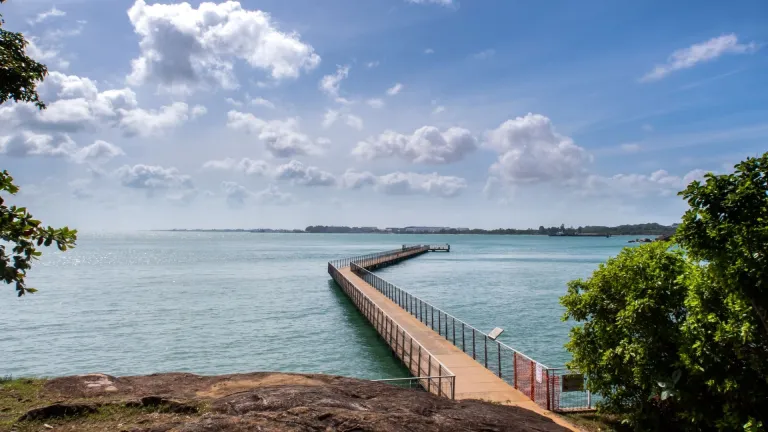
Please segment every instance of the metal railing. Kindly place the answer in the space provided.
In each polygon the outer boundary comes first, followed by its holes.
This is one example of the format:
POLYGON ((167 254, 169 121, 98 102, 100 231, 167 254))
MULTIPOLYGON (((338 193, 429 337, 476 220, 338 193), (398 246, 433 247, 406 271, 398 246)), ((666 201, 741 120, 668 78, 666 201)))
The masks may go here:
MULTIPOLYGON (((578 390, 573 390, 573 386, 565 387, 564 375, 573 373, 561 368, 550 368, 507 345, 492 339, 486 334, 457 318, 368 271, 365 267, 352 262, 351 270, 373 287, 443 337, 509 384, 524 394, 543 408, 560 411, 591 409, 591 396, 585 386, 578 390)), ((573 378, 567 383, 572 384, 573 378)))
MULTIPOLYGON (((455 375, 385 312, 371 299, 341 274, 333 262, 329 262, 329 273, 365 317, 374 327, 385 342, 389 345, 393 352, 409 370, 416 381, 428 392, 453 399, 455 395, 455 375)), ((362 262, 376 261, 382 257, 380 256, 375 258, 365 258, 362 262)), ((363 267, 350 261, 350 263, 358 268, 363 267)), ((396 252, 402 254, 405 249, 396 252)), ((389 254, 390 258, 398 254, 389 254)))
POLYGON ((397 255, 410 256, 417 251, 427 252, 428 248, 421 245, 403 245, 402 248, 388 251, 372 253, 364 255, 330 261, 329 264, 333 265, 337 269, 349 266, 354 263, 366 268, 380 263, 393 261, 392 257, 397 255))

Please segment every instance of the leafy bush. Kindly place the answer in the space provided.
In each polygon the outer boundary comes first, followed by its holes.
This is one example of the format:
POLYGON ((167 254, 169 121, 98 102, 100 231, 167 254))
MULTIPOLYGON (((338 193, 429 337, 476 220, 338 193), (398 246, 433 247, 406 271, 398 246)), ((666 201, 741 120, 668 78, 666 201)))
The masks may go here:
POLYGON ((567 294, 560 300, 567 310, 564 319, 572 319, 583 324, 572 329, 570 342, 565 346, 574 355, 570 366, 585 372, 591 390, 602 395, 601 410, 620 414, 638 430, 761 431, 768 422, 768 261, 768 157, 768 153, 759 158, 751 158, 737 165, 734 173, 725 175, 707 175, 705 182, 694 182, 681 194, 690 205, 675 237, 676 243, 656 243, 625 250, 597 269, 589 279, 569 282, 567 294))

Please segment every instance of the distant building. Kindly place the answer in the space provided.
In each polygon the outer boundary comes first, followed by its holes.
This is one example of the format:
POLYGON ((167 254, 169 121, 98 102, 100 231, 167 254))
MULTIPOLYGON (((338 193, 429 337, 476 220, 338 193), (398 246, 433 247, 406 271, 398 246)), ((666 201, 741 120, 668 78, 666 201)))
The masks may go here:
POLYGON ((457 228, 457 231, 462 232, 466 232, 471 230, 468 228, 457 228))
POLYGON ((434 227, 414 226, 404 227, 404 231, 410 233, 434 233, 450 229, 446 227, 434 227))

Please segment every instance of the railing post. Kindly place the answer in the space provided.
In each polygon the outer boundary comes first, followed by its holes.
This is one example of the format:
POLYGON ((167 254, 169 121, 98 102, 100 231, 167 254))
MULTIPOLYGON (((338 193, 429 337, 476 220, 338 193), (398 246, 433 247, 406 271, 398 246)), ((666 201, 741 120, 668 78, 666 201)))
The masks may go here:
POLYGON ((433 331, 434 329, 434 307, 430 305, 431 311, 431 327, 433 331))
POLYGON ((441 396, 442 396, 442 376, 443 374, 442 369, 443 371, 442 365, 440 365, 438 371, 438 395, 441 396))
POLYGON ((452 321, 453 339, 453 344, 456 345, 456 334, 455 317, 453 317, 452 321))
POLYGON ((462 351, 466 353, 465 344, 465 325, 463 321, 461 325, 462 327, 462 351))
POLYGON ((487 342, 488 340, 487 335, 484 335, 484 365, 487 369, 488 367, 488 349, 487 342))
POLYGON ((445 314, 445 336, 446 340, 449 340, 448 329, 448 316, 449 315, 445 314))
POLYGON ((551 404, 550 381, 550 373, 549 369, 547 369, 546 378, 546 408, 548 411, 551 410, 551 404))
POLYGON ((440 334, 442 330, 441 321, 441 311, 438 311, 438 334, 440 334))
POLYGON ((429 385, 428 386, 428 392, 431 392, 431 376, 432 376, 431 371, 431 363, 432 357, 430 354, 428 357, 428 372, 427 376, 430 377, 428 380, 429 385))
POLYGON ((418 350, 418 359, 417 364, 418 362, 417 368, 418 370, 417 377, 421 377, 421 349, 422 351, 421 345, 419 345, 418 350))
POLYGON ((502 375, 502 371, 501 354, 501 349, 500 342, 497 341, 498 362, 498 375, 501 379, 502 375))
POLYGON ((531 370, 530 390, 531 396, 531 400, 535 402, 535 363, 532 359, 530 362, 531 370))
POLYGON ((472 332, 472 355, 474 360, 476 360, 476 355, 475 344, 476 346, 475 339, 475 330, 473 327, 472 332))
POLYGON ((517 359, 517 353, 513 351, 513 386, 516 390, 518 387, 518 380, 517 359))
POLYGON ((412 364, 413 344, 413 339, 411 336, 410 340, 409 357, 409 372, 412 373, 413 373, 412 364))

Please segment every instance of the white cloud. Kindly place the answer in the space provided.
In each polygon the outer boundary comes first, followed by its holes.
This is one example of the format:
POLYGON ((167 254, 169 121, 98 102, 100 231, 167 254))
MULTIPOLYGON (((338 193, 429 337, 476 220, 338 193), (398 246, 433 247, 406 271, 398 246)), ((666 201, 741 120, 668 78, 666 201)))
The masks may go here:
POLYGON ((327 75, 322 78, 319 84, 320 89, 329 96, 340 102, 344 103, 349 102, 345 99, 341 98, 339 94, 341 81, 349 76, 349 66, 337 66, 337 72, 332 75, 327 75))
POLYGON ((250 105, 255 106, 260 106, 265 107, 270 109, 274 109, 277 107, 272 102, 263 98, 257 97, 259 98, 254 98, 250 100, 250 105))
POLYGON ((232 98, 226 98, 225 101, 229 104, 236 107, 241 107, 243 106, 243 102, 236 100, 232 98))
POLYGON ((46 157, 70 157, 76 150, 76 145, 69 136, 62 134, 55 137, 50 135, 37 134, 26 132, 4 137, 0 137, 0 153, 12 157, 29 157, 33 156, 46 157))
POLYGON ((424 54, 431 55, 429 54, 433 54, 435 53, 434 49, 428 48, 424 50, 424 54))
POLYGON ((183 175, 175 168, 166 168, 159 166, 155 166, 140 164, 132 166, 124 165, 116 170, 115 173, 123 186, 130 188, 151 190, 182 188, 193 188, 191 178, 187 175, 183 175))
POLYGON ((385 104, 383 100, 378 98, 371 98, 373 99, 369 99, 366 103, 371 107, 377 109, 383 108, 385 104))
MULTIPOLYGON (((150 110, 139 108, 135 93, 130 88, 116 89, 99 92, 95 82, 87 78, 64 74, 55 71, 50 73, 40 88, 41 95, 49 102, 46 110, 38 110, 34 105, 27 103, 8 104, 0 107, 0 124, 22 129, 63 132, 75 132, 85 130, 98 130, 108 126, 120 129, 127 136, 146 136, 164 132, 188 120, 191 114, 195 116, 195 109, 190 110, 187 104, 180 102, 150 110)), ((200 115, 200 107, 196 113, 200 115)))
POLYGON ((418 4, 434 4, 449 7, 447 6, 452 6, 456 5, 456 1, 454 0, 405 0, 409 3, 418 4))
POLYGON ((244 60, 251 68, 264 70, 274 81, 298 77, 302 70, 312 70, 321 62, 311 45, 302 42, 298 33, 286 33, 279 30, 268 13, 257 10, 246 10, 236 1, 218 3, 204 2, 196 9, 187 3, 149 5, 143 0, 137 0, 128 11, 129 18, 139 39, 140 56, 132 61, 132 71, 128 78, 129 83, 136 85, 154 82, 171 89, 186 89, 203 86, 210 81, 230 90, 238 85, 233 70, 235 60, 244 60))
POLYGON ((437 106, 433 109, 432 114, 436 115, 441 113, 445 111, 446 109, 444 106, 440 105, 438 106, 437 106))
POLYGON ((346 115, 346 121, 347 125, 353 128, 359 130, 363 130, 364 126, 363 120, 359 117, 351 114, 347 114, 349 115, 346 115))
POLYGON ((495 56, 496 52, 494 49, 487 49, 482 51, 475 54, 474 57, 475 58, 479 60, 485 60, 495 56))
POLYGON ((596 175, 591 175, 586 178, 582 192, 587 195, 624 196, 642 197, 649 196, 671 196, 683 189, 694 180, 701 180, 707 171, 698 169, 689 172, 682 177, 673 175, 664 170, 657 170, 649 175, 637 174, 619 174, 608 177, 596 175))
POLYGON ((279 180, 288 181, 292 183, 307 186, 332 186, 336 184, 336 179, 334 175, 328 172, 320 170, 319 168, 310 166, 308 167, 296 160, 291 160, 289 163, 278 166, 275 170, 275 179, 279 180))
POLYGON ((424 126, 410 135, 405 135, 392 131, 387 131, 377 137, 359 142, 351 153, 361 159, 368 160, 389 157, 399 157, 414 163, 443 164, 457 162, 476 149, 478 144, 477 140, 468 130, 460 128, 451 128, 443 132, 432 126, 424 126))
POLYGON ((464 179, 452 176, 441 176, 436 173, 428 174, 407 173, 395 172, 378 177, 376 186, 377 190, 387 194, 396 195, 421 194, 438 196, 447 198, 457 196, 468 186, 464 179))
POLYGON ((57 49, 38 44, 39 40, 33 37, 27 38, 27 44, 25 48, 25 53, 31 58, 38 62, 64 70, 68 68, 70 64, 69 60, 64 59, 59 49, 57 49))
POLYGON ((404 87, 402 83, 396 83, 393 87, 389 88, 386 93, 390 96, 392 96, 396 95, 400 93, 404 87))
POLYGON ((239 161, 231 158, 220 160, 214 160, 208 161, 203 164, 203 169, 221 170, 234 171, 243 173, 249 175, 256 175, 261 176, 266 175, 270 172, 270 168, 267 162, 260 160, 253 160, 248 158, 244 158, 239 161))
POLYGON ((328 128, 332 126, 339 118, 340 114, 337 110, 328 109, 325 114, 324 117, 322 124, 323 128, 328 128))
POLYGON ((429 195, 447 198, 454 197, 462 193, 467 187, 466 181, 462 178, 451 176, 441 176, 436 173, 426 174, 397 172, 376 176, 369 172, 359 172, 352 170, 347 170, 340 180, 340 185, 345 188, 352 189, 359 189, 366 186, 372 186, 379 192, 391 195, 429 195))
POLYGON ((264 190, 257 192, 252 192, 240 184, 234 182, 224 181, 221 185, 226 197, 227 202, 230 206, 238 208, 243 206, 250 201, 260 204, 269 205, 284 205, 292 203, 295 200, 291 194, 281 192, 276 186, 271 185, 264 190))
POLYGON ((569 180, 584 174, 588 163, 593 159, 583 148, 576 145, 571 138, 559 134, 555 130, 550 119, 542 115, 530 114, 507 121, 496 129, 488 132, 486 138, 486 145, 500 153, 499 159, 491 168, 491 174, 510 184, 554 182, 569 180))
POLYGON ((66 16, 66 12, 62 11, 58 9, 54 6, 50 10, 43 12, 39 13, 34 19, 29 21, 30 25, 38 24, 51 18, 60 17, 66 16))
POLYGON ((106 162, 116 157, 126 155, 120 147, 102 140, 97 140, 92 144, 84 147, 73 153, 72 156, 75 161, 83 163, 87 162, 100 163, 106 162))
POLYGON ((22 132, 17 134, 0 138, 0 154, 18 158, 27 157, 44 157, 65 158, 77 163, 104 163, 114 158, 125 154, 121 148, 105 141, 99 140, 88 146, 78 148, 75 142, 66 134, 59 134, 53 135, 22 132))
POLYGON ((372 186, 376 184, 377 179, 375 175, 369 172, 358 172, 349 168, 342 176, 340 180, 341 187, 349 189, 358 189, 367 186, 372 186))
POLYGON ((642 77, 640 81, 645 82, 656 81, 665 77, 672 72, 693 67, 701 63, 711 61, 725 54, 741 54, 750 53, 755 51, 759 48, 755 42, 744 44, 738 42, 738 37, 734 34, 726 34, 700 43, 694 44, 688 47, 674 51, 668 58, 666 63, 660 65, 656 65, 654 69, 642 77))
POLYGON ((377 67, 381 64, 380 63, 379 61, 371 61, 366 64, 366 67, 370 69, 373 68, 377 67))
POLYGON ((189 108, 187 104, 182 102, 175 102, 168 106, 164 106, 159 110, 146 110, 139 108, 128 110, 117 110, 121 113, 120 126, 128 136, 148 136, 160 134, 167 130, 175 127, 189 119, 189 108))
POLYGON ((195 119, 206 114, 207 112, 207 108, 201 105, 196 105, 192 108, 191 113, 191 118, 195 119))
POLYGON ((299 118, 290 118, 283 120, 275 120, 265 121, 249 113, 245 113, 232 110, 228 112, 228 121, 227 126, 233 129, 256 135, 265 145, 268 151, 275 157, 284 158, 299 155, 322 153, 322 148, 299 130, 299 118))

